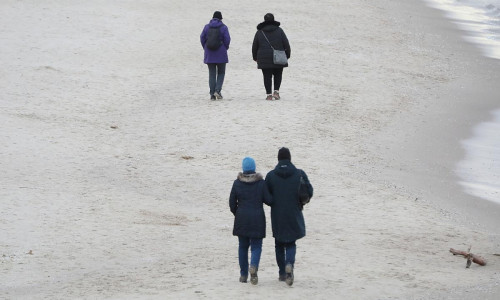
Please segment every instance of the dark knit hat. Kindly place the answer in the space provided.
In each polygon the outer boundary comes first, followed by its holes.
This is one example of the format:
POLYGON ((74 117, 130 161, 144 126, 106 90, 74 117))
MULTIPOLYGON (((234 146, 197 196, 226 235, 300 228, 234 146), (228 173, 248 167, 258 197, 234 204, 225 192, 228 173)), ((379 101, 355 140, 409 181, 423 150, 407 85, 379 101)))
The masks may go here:
POLYGON ((271 13, 267 13, 264 17, 264 21, 269 22, 273 22, 274 20, 274 15, 271 13))
POLYGON ((291 155, 289 149, 285 147, 283 147, 279 149, 278 156, 278 160, 291 160, 291 155))
POLYGON ((254 159, 250 157, 245 157, 242 162, 242 169, 244 173, 255 172, 256 166, 254 159))
POLYGON ((215 18, 221 20, 223 19, 222 16, 221 12, 219 11, 215 11, 213 15, 214 20, 215 18))

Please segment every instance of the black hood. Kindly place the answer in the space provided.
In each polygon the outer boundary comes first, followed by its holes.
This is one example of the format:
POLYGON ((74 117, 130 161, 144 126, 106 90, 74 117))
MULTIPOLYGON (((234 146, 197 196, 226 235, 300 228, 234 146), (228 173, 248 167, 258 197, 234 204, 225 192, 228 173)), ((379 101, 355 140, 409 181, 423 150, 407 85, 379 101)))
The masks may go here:
POLYGON ((257 25, 257 30, 272 31, 276 29, 276 28, 280 26, 280 22, 274 21, 265 21, 257 25))
POLYGON ((291 176, 295 173, 297 169, 296 168, 291 162, 290 160, 280 160, 274 170, 277 176, 284 178, 287 178, 291 176))

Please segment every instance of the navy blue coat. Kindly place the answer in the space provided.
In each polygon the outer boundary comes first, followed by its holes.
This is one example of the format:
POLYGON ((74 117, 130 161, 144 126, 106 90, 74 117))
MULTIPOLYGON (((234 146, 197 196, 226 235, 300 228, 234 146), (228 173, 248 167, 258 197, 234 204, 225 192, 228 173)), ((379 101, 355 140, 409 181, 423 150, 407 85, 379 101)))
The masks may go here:
POLYGON ((280 23, 275 21, 272 22, 266 22, 260 23, 257 27, 258 30, 255 35, 252 46, 252 54, 253 58, 257 63, 259 69, 280 68, 286 67, 289 65, 277 65, 273 63, 273 50, 269 43, 270 42, 275 50, 285 50, 287 58, 290 58, 291 52, 290 45, 286 35, 280 27, 280 23), (269 42, 268 43, 262 32, 264 32, 269 42))
POLYGON ((290 160, 280 160, 274 170, 270 171, 267 175, 265 180, 273 199, 273 203, 271 207, 271 216, 273 235, 275 239, 281 242, 293 242, 305 236, 306 232, 305 223, 302 211, 302 206, 299 201, 299 197, 298 193, 300 181, 300 177, 302 176, 307 186, 310 197, 313 197, 313 188, 308 179, 306 173, 302 170, 298 169, 292 164, 290 160))
POLYGON ((252 238, 264 238, 266 235, 266 226, 265 213, 263 208, 263 204, 272 205, 272 198, 267 188, 265 181, 260 173, 245 174, 239 173, 237 178, 233 183, 229 199, 229 206, 231 211, 235 217, 233 229, 233 235, 252 238))

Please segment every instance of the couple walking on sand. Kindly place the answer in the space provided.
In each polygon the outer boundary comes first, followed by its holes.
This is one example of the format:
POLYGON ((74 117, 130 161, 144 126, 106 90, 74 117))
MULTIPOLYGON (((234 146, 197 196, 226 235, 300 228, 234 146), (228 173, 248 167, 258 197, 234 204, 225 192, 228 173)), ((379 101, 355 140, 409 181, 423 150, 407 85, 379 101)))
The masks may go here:
MULTIPOLYGON (((288 66, 288 64, 275 64, 273 58, 274 50, 284 50, 288 59, 290 58, 291 51, 289 42, 285 33, 280 27, 280 22, 274 21, 274 14, 268 13, 264 17, 264 22, 258 24, 257 29, 252 46, 252 52, 253 60, 257 62, 257 67, 262 70, 264 85, 267 95, 265 100, 279 100, 280 96, 279 91, 282 80, 283 68, 288 66), (274 84, 274 93, 273 90, 273 82, 274 84)), ((201 45, 204 49, 204 63, 208 65, 209 73, 209 84, 211 100, 224 99, 221 93, 225 75, 226 64, 228 63, 228 56, 227 52, 231 40, 228 28, 222 21, 222 15, 220 11, 215 11, 212 18, 208 24, 206 24, 200 36, 201 45)))
POLYGON ((271 207, 271 219, 273 236, 275 240, 275 250, 276 260, 279 270, 279 281, 285 281, 290 287, 294 280, 294 269, 296 250, 296 241, 306 235, 305 228, 305 223, 302 211, 303 207, 313 195, 313 189, 305 172, 292 164, 290 150, 284 147, 278 150, 278 163, 274 169, 267 173, 265 180, 261 174, 256 172, 255 160, 250 157, 245 157, 242 162, 242 172, 239 172, 237 178, 234 182, 230 193, 229 202, 230 209, 235 217, 233 229, 233 235, 238 236, 239 243, 238 252, 240 271, 240 282, 246 283, 250 272, 250 282, 255 285, 259 282, 257 274, 262 250, 262 241, 266 234, 266 226, 265 213, 263 207, 264 203, 271 207), (301 184, 304 189, 303 193, 306 194, 306 200, 301 200, 300 191, 301 184), (250 247, 251 251, 250 265, 248 261, 248 251, 250 247))

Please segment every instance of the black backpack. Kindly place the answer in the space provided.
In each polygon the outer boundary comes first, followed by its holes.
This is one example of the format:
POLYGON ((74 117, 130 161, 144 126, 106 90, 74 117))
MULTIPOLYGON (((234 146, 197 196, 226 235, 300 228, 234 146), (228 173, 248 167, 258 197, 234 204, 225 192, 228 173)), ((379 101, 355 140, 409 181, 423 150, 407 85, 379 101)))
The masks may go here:
POLYGON ((210 27, 208 30, 207 34, 207 38, 206 47, 211 50, 216 50, 222 45, 222 41, 220 37, 220 27, 210 27))
POLYGON ((301 175, 298 191, 299 195, 299 201, 302 206, 310 202, 310 197, 309 195, 307 186, 305 181, 301 175))

